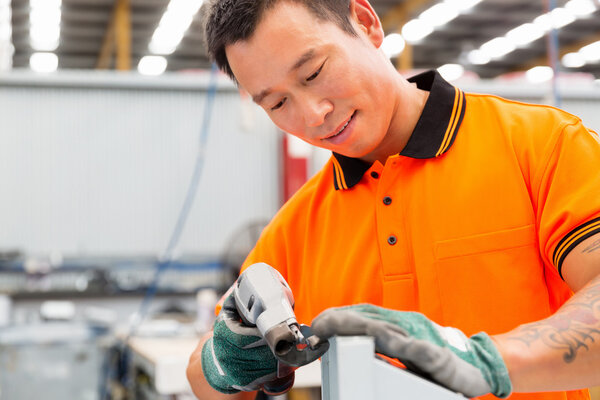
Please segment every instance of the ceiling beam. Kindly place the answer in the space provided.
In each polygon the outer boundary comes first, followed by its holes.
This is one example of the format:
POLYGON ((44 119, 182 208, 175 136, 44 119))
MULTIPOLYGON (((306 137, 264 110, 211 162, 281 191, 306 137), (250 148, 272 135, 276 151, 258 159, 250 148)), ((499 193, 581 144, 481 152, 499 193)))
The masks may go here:
POLYGON ((110 68, 113 56, 116 51, 116 70, 131 70, 131 44, 132 40, 131 27, 131 5, 130 0, 116 0, 112 14, 108 23, 101 48, 96 65, 96 69, 105 69, 110 68))
POLYGON ((111 16, 104 36, 100 52, 97 59, 96 64, 96 69, 109 69, 112 60, 112 56, 114 52, 115 39, 114 26, 114 18, 115 17, 111 16))
POLYGON ((126 71, 131 69, 131 5, 130 0, 117 0, 117 3, 115 13, 115 28, 116 50, 116 70, 126 71))

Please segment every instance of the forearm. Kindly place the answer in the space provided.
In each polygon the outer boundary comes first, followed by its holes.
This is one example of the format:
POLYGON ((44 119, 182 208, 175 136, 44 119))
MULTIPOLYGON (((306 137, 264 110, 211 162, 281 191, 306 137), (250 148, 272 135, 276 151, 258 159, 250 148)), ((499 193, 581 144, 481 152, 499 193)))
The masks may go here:
POLYGON ((515 392, 524 392, 570 390, 600 385, 600 311, 600 275, 579 291, 553 315, 546 319, 521 326, 510 332, 492 337, 495 342, 507 366, 515 392))
POLYGON ((205 400, 254 400, 256 394, 253 392, 242 392, 231 395, 224 394, 213 389, 206 380, 202 371, 201 358, 202 348, 204 344, 212 335, 212 331, 202 337, 196 349, 191 356, 189 362, 187 369, 187 378, 194 394, 198 399, 205 400))

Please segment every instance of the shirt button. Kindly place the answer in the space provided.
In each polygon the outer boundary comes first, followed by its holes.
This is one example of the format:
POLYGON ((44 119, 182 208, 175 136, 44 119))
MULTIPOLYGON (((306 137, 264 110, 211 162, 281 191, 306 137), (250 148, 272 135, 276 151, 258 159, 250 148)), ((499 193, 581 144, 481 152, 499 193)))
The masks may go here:
POLYGON ((390 235, 387 240, 389 245, 395 245, 397 243, 397 239, 396 236, 392 235, 390 235))
POLYGON ((375 179, 378 179, 379 178, 379 174, 375 171, 372 171, 371 173, 371 177, 375 179))
POLYGON ((383 204, 386 205, 390 205, 392 202, 392 198, 388 196, 385 196, 383 199, 383 204))

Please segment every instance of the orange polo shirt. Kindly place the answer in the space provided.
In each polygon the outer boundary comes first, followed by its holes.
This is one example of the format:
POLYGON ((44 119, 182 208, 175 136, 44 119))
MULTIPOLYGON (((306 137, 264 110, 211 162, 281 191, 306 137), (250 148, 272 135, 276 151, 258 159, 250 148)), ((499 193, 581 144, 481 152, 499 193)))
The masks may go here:
MULTIPOLYGON (((430 91, 429 99, 410 139, 400 154, 389 157, 385 163, 368 163, 337 154, 285 204, 265 230, 243 267, 256 262, 266 262, 279 270, 294 292, 298 322, 309 324, 313 318, 326 308, 360 303, 369 303, 392 309, 420 311, 439 324, 459 328, 469 335, 482 331, 492 334, 506 332, 523 323, 542 319, 552 314, 572 294, 560 275, 561 264, 567 254, 584 239, 600 231, 600 144, 596 134, 585 128, 577 117, 552 107, 519 103, 488 95, 466 94, 446 82, 436 72, 428 72, 411 79, 422 89, 430 91)), ((510 399, 588 399, 587 390, 564 393, 514 394, 510 399)))

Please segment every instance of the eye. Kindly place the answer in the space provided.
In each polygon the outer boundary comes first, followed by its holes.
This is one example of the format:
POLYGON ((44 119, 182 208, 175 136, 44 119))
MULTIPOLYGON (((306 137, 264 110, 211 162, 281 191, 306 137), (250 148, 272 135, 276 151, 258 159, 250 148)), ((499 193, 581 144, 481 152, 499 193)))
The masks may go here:
POLYGON ((325 62, 317 69, 319 70, 316 71, 310 76, 305 80, 307 81, 311 81, 315 79, 320 73, 322 70, 324 66, 325 62))
POLYGON ((279 102, 275 105, 276 106, 271 107, 271 111, 274 111, 282 107, 286 100, 286 98, 284 98, 279 102))

